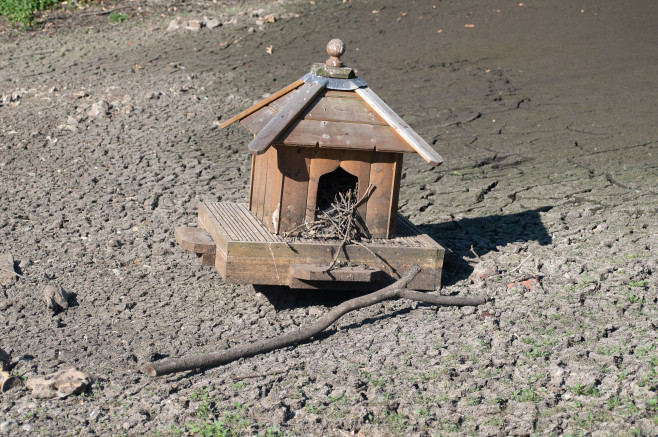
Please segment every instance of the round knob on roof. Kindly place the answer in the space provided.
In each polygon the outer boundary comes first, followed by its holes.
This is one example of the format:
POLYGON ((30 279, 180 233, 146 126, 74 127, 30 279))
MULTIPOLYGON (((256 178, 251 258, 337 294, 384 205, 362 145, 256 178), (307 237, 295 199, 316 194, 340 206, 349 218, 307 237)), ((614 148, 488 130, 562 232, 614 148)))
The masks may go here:
POLYGON ((342 60, 341 62, 340 57, 344 54, 346 47, 345 43, 339 39, 332 39, 327 45, 326 49, 328 54, 330 55, 330 58, 326 60, 325 64, 328 66, 337 67, 342 67, 343 65, 342 60))

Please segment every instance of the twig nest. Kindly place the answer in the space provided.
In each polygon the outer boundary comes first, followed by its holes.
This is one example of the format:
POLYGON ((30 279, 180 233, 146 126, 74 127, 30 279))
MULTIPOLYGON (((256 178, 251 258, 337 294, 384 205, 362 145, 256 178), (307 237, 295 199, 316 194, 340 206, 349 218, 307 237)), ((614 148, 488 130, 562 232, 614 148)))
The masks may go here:
POLYGON ((43 293, 44 298, 47 308, 48 308, 54 311, 60 310, 65 310, 69 308, 68 300, 70 299, 71 295, 61 288, 59 285, 49 284, 44 288, 43 293))
POLYGON ((56 397, 63 398, 73 394, 80 394, 86 390, 91 381, 88 375, 74 368, 68 368, 42 377, 38 376, 30 377, 26 383, 26 387, 32 391, 33 397, 47 399, 56 397))

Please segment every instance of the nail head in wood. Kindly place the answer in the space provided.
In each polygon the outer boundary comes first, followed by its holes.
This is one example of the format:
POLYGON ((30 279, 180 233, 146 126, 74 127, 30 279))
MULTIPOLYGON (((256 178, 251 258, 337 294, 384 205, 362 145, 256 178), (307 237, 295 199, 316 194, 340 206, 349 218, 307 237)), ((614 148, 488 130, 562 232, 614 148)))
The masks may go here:
POLYGON ((345 43, 339 39, 332 39, 327 45, 326 49, 328 54, 330 55, 330 58, 325 61, 325 65, 332 67, 342 67, 343 65, 342 60, 341 62, 340 57, 344 54, 346 47, 345 43))

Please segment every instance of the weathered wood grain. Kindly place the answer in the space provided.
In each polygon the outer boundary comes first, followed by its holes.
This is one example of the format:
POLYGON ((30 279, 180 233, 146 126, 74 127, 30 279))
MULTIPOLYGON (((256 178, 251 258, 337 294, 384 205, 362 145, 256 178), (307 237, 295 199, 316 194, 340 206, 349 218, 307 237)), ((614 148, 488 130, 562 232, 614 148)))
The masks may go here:
POLYGON ((290 274, 293 278, 308 281, 352 282, 375 282, 383 279, 383 272, 378 269, 369 268, 361 266, 347 266, 334 268, 330 271, 326 271, 328 265, 312 264, 291 264, 290 269, 290 274))
POLYGON ((301 80, 297 80, 291 84, 267 98, 259 102, 255 105, 241 112, 235 116, 220 125, 220 128, 224 128, 236 121, 244 118, 255 112, 264 106, 271 102, 276 100, 303 85, 305 83, 301 80))
MULTIPOLYGON (((199 225, 211 235, 216 244, 215 266, 225 280, 231 283, 285 285, 303 286, 290 273, 292 264, 330 264, 341 245, 339 241, 298 240, 286 243, 281 236, 272 234, 248 210, 245 204, 218 202, 199 205, 199 225)), ((366 244, 368 249, 354 244, 346 245, 339 255, 338 260, 383 270, 384 282, 393 281, 396 277, 391 271, 399 274, 415 263, 421 267, 421 271, 410 285, 415 290, 433 290, 440 285, 444 250, 438 243, 422 233, 403 217, 399 216, 400 235, 389 239, 376 239, 366 244)), ((308 282, 304 288, 322 288, 308 282)))
POLYGON ((315 100, 302 114, 302 118, 308 120, 333 121, 368 124, 379 125, 387 125, 385 121, 365 104, 362 100, 358 99, 335 98, 325 96, 315 100))
POLYGON ((403 152, 413 152, 414 150, 393 131, 389 126, 358 123, 339 122, 335 121, 299 120, 285 133, 276 141, 288 145, 313 146, 317 145, 322 148, 334 148, 360 150, 373 150, 403 152))
POLYGON ((215 244, 210 234, 201 228, 195 227, 178 227, 174 233, 175 239, 182 248, 188 251, 200 254, 215 253, 215 244))
POLYGON ((354 91, 380 116, 399 134, 401 138, 427 161, 430 165, 437 166, 443 162, 442 157, 428 144, 382 100, 369 88, 360 88, 354 91))
POLYGON ((268 162, 267 181, 266 185, 262 220, 268 230, 272 233, 277 234, 279 227, 281 208, 281 202, 283 183, 283 179, 282 168, 285 168, 285 163, 281 162, 284 156, 279 147, 273 146, 262 156, 267 156, 268 162))
POLYGON ((283 170, 284 177, 281 204, 282 206, 280 218, 279 232, 284 233, 292 230, 304 222, 306 215, 306 206, 309 181, 310 154, 307 152, 310 150, 298 147, 284 147, 279 149, 279 153, 283 155, 284 166, 279 165, 283 170))
POLYGON ((322 85, 311 83, 304 83, 293 97, 289 99, 277 114, 261 129, 253 140, 249 143, 248 148, 252 153, 261 154, 265 152, 288 127, 292 124, 295 119, 314 99, 324 88, 322 85))

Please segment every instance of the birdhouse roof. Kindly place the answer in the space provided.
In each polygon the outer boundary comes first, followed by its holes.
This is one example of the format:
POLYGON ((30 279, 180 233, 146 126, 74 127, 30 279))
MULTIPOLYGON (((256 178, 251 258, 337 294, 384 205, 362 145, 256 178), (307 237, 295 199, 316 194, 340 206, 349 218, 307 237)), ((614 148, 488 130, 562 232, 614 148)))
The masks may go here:
MULTIPOLYGON (((345 74, 343 78, 325 77, 314 74, 322 64, 315 64, 312 72, 266 99, 258 103, 222 124, 222 128, 238 120, 255 135, 249 146, 249 150, 257 154, 263 153, 273 144, 304 146, 316 146, 324 148, 394 152, 416 152, 434 167, 442 163, 442 157, 411 128, 359 78, 345 74)), ((345 68, 324 68, 334 73, 345 68)))

